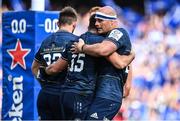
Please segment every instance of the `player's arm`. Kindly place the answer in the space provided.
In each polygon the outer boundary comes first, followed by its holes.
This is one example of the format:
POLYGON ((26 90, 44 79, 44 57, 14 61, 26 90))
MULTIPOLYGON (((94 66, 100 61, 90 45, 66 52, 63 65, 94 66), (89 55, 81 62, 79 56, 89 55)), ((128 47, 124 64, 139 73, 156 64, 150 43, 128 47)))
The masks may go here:
POLYGON ((83 45, 82 52, 92 56, 98 56, 96 57, 103 56, 108 56, 117 50, 117 46, 113 43, 110 41, 102 41, 101 43, 97 43, 92 45, 86 45, 88 44, 83 45))
MULTIPOLYGON (((123 39, 126 34, 122 34, 124 33, 122 32, 118 29, 115 29, 113 30, 107 35, 106 39, 105 39, 100 43, 98 43, 90 45, 85 44, 83 40, 81 39, 80 38, 79 42, 74 44, 73 47, 74 45, 73 49, 70 50, 78 53, 82 52, 92 56, 108 56, 114 52, 123 45, 124 39, 123 39)), ((130 38, 125 38, 128 39, 130 38)))
POLYGON ((42 49, 44 44, 42 44, 46 41, 43 41, 39 49, 35 55, 31 68, 33 74, 37 79, 40 73, 39 67, 40 69, 40 67, 44 67, 48 65, 47 64, 43 57, 40 53, 42 52, 42 49))
POLYGON ((119 68, 117 69, 122 69, 129 65, 133 60, 135 58, 135 54, 133 51, 128 55, 120 55, 116 52, 115 52, 109 56, 106 57, 106 59, 112 63, 114 67, 119 68))
POLYGON ((57 74, 57 73, 62 71, 67 68, 68 64, 69 63, 65 60, 61 58, 59 58, 56 62, 52 64, 47 67, 46 68, 45 70, 46 74, 50 75, 57 74))
POLYGON ((31 70, 34 76, 37 77, 38 73, 39 67, 43 65, 46 65, 44 61, 43 63, 43 58, 41 54, 40 54, 42 49, 40 48, 44 48, 41 46, 43 45, 42 43, 39 49, 35 55, 33 62, 31 66, 31 70))
POLYGON ((38 70, 41 65, 40 63, 35 60, 34 59, 31 67, 31 68, 33 75, 36 77, 38 73, 38 70))
POLYGON ((47 67, 46 68, 45 70, 46 74, 50 75, 57 74, 57 73, 62 71, 68 67, 68 58, 67 60, 68 56, 69 48, 70 45, 69 44, 71 43, 67 44, 65 49, 61 54, 61 58, 59 58, 56 62, 52 64, 47 67))
POLYGON ((102 56, 107 56, 111 54, 117 50, 117 47, 113 42, 109 41, 105 41, 105 40, 100 43, 98 43, 90 45, 84 43, 84 40, 80 39, 78 43, 77 42, 73 44, 75 45, 72 46, 71 52, 72 50, 75 53, 85 53, 89 55, 97 57, 102 56))
POLYGON ((130 93, 132 82, 132 65, 130 65, 129 68, 128 74, 125 85, 124 84, 124 89, 123 94, 124 92, 123 97, 126 98, 130 93))
POLYGON ((105 40, 104 40, 100 43, 93 45, 88 45, 84 44, 82 47, 82 52, 86 53, 87 54, 91 54, 93 57, 93 55, 104 56, 108 56, 114 52, 119 48, 122 46, 123 36, 124 36, 123 32, 122 32, 118 29, 113 29, 115 30, 111 30, 107 36, 105 40))

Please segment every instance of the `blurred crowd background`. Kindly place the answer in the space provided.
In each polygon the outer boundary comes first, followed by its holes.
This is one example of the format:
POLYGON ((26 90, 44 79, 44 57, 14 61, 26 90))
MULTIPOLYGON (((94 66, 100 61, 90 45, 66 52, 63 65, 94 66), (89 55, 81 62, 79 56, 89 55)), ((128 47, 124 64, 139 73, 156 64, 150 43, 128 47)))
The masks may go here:
MULTIPOLYGON (((65 6, 69 5, 73 7, 78 11, 79 15, 79 23, 75 31, 75 35, 79 35, 83 33, 87 30, 88 22, 88 15, 87 13, 90 8, 94 6, 101 6, 108 5, 116 9, 118 13, 121 25, 120 26, 126 29, 129 33, 133 47, 136 53, 136 57, 133 63, 133 73, 132 88, 129 97, 123 100, 123 104, 119 112, 115 118, 115 120, 167 120, 171 121, 176 120, 180 120, 180 2, 177 0, 45 0, 45 10, 53 11, 57 11, 65 6)), ((32 3, 36 4, 37 0, 0 0, 1 4, 0 10, 2 16, 2 12, 8 11, 13 10, 11 11, 31 10, 32 3)), ((0 50, 0 86, 2 89, 2 50, 0 50)), ((0 48, 2 45, 2 20, 0 20, 0 48)), ((0 92, 0 98, 2 98, 2 92, 0 92)))

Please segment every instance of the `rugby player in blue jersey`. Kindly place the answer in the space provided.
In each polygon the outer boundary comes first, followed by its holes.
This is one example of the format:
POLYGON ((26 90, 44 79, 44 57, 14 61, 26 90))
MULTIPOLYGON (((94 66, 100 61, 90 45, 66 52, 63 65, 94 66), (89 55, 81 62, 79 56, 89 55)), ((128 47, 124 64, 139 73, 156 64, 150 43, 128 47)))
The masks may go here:
MULTIPOLYGON (((100 59, 84 54, 81 53, 77 54, 73 54, 70 49, 73 43, 72 41, 66 48, 66 49, 62 54, 62 58, 57 61, 56 63, 52 64, 46 68, 46 73, 49 74, 53 74, 63 70, 64 68, 68 66, 68 69, 66 81, 64 84, 63 92, 63 103, 65 115, 67 115, 66 119, 72 119, 70 120, 77 119, 85 119, 88 110, 90 105, 91 105, 94 94, 96 83, 97 68, 99 65, 98 60, 100 59)), ((96 31, 96 30, 94 26, 95 24, 95 19, 91 16, 89 28, 89 32, 88 32, 79 37, 87 41, 84 42, 88 44, 101 43, 104 38, 105 37, 95 35, 96 31)), ((127 59, 123 59, 123 57, 121 57, 122 60, 117 61, 119 65, 120 63, 121 65, 121 61, 124 60, 131 62, 134 57, 133 56, 133 55, 127 59)))
MULTIPOLYGON (((125 82, 127 78, 128 73, 128 68, 119 69, 115 68, 118 61, 114 60, 111 65, 111 63, 104 59, 103 58, 98 66, 99 67, 98 74, 97 83, 96 94, 92 104, 88 112, 86 120, 100 120, 107 119, 112 120, 118 111, 122 103, 123 93, 124 89, 124 83, 125 85, 126 91, 124 96, 128 96, 129 90, 130 82, 128 81, 126 85, 125 82)), ((110 60, 113 56, 115 51, 116 52, 121 55, 129 55, 131 51, 131 43, 128 34, 123 28, 119 28, 117 17, 116 13, 114 9, 108 6, 106 6, 99 9, 95 16, 96 20, 96 23, 95 23, 98 33, 105 37, 105 39, 100 43, 92 44, 90 45, 81 40, 77 43, 74 43, 73 47, 72 49, 74 53, 84 53, 93 56, 102 56, 109 57, 110 60)), ((125 62, 124 65, 126 65, 130 62, 125 62)), ((131 79, 128 78, 128 80, 131 80, 131 79)))
MULTIPOLYGON (((66 120, 70 120, 79 119, 84 120, 86 116, 89 107, 92 101, 94 94, 96 79, 97 71, 97 67, 99 67, 95 64, 97 63, 97 58, 92 57, 88 55, 82 54, 75 54, 71 53, 70 49, 73 42, 72 42, 67 45, 66 50, 62 53, 62 57, 57 62, 52 64, 46 68, 46 73, 50 75, 58 72, 61 71, 68 66, 68 68, 66 80, 63 86, 63 96, 62 101, 65 117, 66 120)), ((103 37, 101 38, 96 39, 96 35, 94 39, 92 36, 91 40, 87 40, 86 43, 91 44, 97 43, 99 41, 100 43, 102 39, 103 41, 103 37)))
POLYGON ((62 85, 63 85, 66 75, 67 70, 63 70, 63 71, 51 76, 47 75, 42 71, 38 71, 39 67, 49 65, 53 63, 58 60, 61 56, 61 54, 64 50, 68 42, 73 40, 77 40, 77 36, 73 35, 72 33, 74 30, 76 25, 77 19, 77 14, 75 10, 73 8, 69 7, 65 7, 60 13, 58 23, 59 30, 55 33, 52 34, 45 39, 42 43, 38 51, 35 56, 35 58, 32 65, 32 71, 36 78, 37 77, 41 85, 41 89, 38 96, 37 105, 39 118, 42 120, 57 120, 64 119, 64 117, 63 112, 61 107, 61 103, 59 100, 61 96, 62 85))

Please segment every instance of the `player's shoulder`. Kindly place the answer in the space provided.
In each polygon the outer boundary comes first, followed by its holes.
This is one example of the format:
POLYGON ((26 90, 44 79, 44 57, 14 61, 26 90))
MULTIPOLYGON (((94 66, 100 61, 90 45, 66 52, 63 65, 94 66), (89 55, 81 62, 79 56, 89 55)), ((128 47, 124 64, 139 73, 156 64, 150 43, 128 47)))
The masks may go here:
POLYGON ((77 38, 80 37, 72 33, 67 32, 67 34, 70 38, 71 37, 77 38))
POLYGON ((87 32, 84 33, 80 35, 80 39, 81 38, 83 39, 96 35, 92 33, 87 31, 87 32))
POLYGON ((118 41, 119 40, 124 36, 128 36, 128 32, 123 28, 116 28, 112 30, 106 35, 110 38, 112 38, 118 41))
POLYGON ((66 48, 67 50, 71 48, 71 46, 75 43, 73 42, 78 42, 79 41, 79 37, 75 38, 77 39, 73 39, 69 41, 67 41, 66 46, 66 48))
POLYGON ((49 35, 43 40, 41 45, 44 46, 48 44, 49 42, 50 40, 51 42, 52 36, 54 34, 51 34, 49 35))
POLYGON ((109 33, 109 35, 115 35, 113 34, 118 35, 116 34, 123 36, 121 35, 127 34, 127 31, 123 28, 114 28, 116 29, 112 29, 109 33))
POLYGON ((54 32, 55 36, 58 36, 66 38, 78 38, 78 36, 73 34, 74 33, 72 33, 65 31, 59 31, 55 33, 54 32))
POLYGON ((112 30, 107 34, 108 39, 109 38, 112 38, 117 41, 121 39, 124 34, 123 33, 121 29, 120 28, 116 28, 112 30))
POLYGON ((86 44, 92 44, 100 42, 104 39, 104 37, 91 32, 87 32, 83 34, 79 37, 84 40, 86 44))
POLYGON ((119 28, 117 29, 123 33, 123 35, 128 35, 128 31, 126 29, 122 28, 119 28))

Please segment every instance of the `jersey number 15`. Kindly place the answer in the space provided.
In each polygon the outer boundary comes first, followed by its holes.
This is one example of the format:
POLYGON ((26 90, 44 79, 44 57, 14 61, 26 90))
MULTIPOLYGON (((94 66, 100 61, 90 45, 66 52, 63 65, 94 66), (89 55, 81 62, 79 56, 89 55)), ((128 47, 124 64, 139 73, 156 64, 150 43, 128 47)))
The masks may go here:
POLYGON ((85 54, 81 54, 83 53, 80 54, 76 55, 78 54, 73 54, 72 57, 70 69, 71 72, 81 72, 83 70, 84 66, 84 62, 83 58, 85 57, 85 54), (75 60, 76 60, 76 61, 75 62, 75 60))

